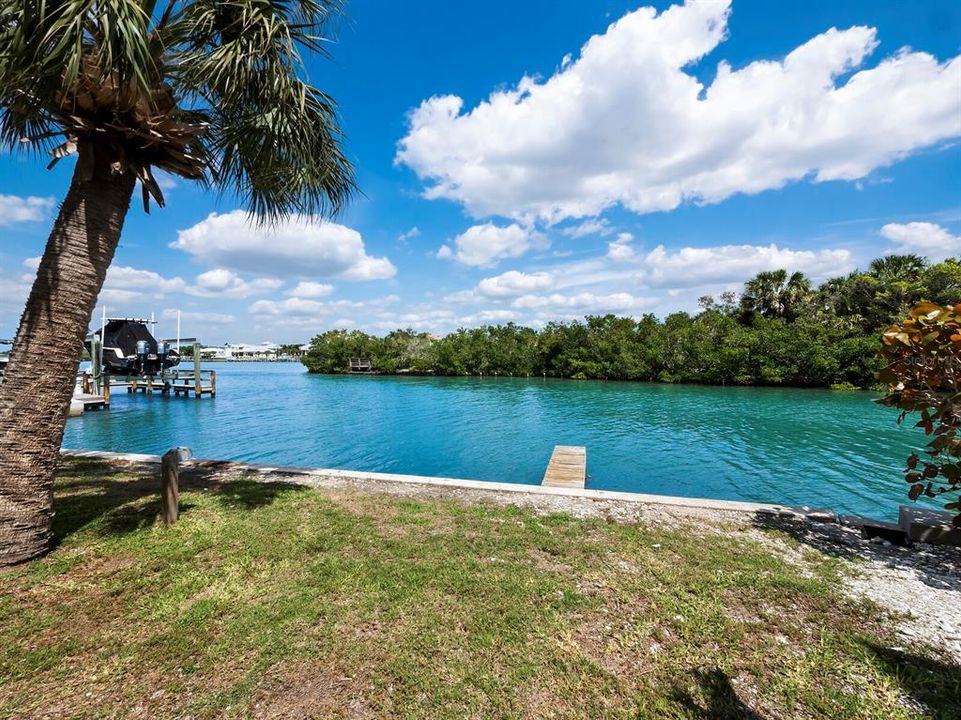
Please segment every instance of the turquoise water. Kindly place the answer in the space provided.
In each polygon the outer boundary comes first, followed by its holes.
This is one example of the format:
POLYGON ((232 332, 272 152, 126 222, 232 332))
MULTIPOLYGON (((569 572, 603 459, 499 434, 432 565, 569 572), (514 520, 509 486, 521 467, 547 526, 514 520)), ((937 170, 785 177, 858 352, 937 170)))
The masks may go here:
POLYGON ((198 400, 114 392, 111 410, 68 421, 64 447, 159 454, 178 444, 191 447, 196 457, 539 484, 554 444, 586 445, 590 488, 818 506, 879 517, 894 517, 906 489, 900 471, 913 443, 924 439, 918 431, 897 427, 895 411, 872 404, 872 393, 790 389, 702 387, 637 383, 520 379, 311 376, 297 363, 233 363, 217 365, 218 397, 198 400))

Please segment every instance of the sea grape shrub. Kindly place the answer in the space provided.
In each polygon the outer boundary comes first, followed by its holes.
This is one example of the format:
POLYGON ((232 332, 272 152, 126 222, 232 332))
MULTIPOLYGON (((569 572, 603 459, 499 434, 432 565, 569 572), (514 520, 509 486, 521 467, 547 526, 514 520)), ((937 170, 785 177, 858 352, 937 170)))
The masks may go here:
POLYGON ((904 478, 910 484, 909 497, 914 500, 921 496, 936 497, 945 495, 954 496, 944 507, 956 513, 953 523, 961 527, 961 500, 957 496, 961 488, 961 367, 961 304, 945 306, 924 301, 912 307, 908 319, 890 326, 883 334, 881 355, 887 363, 877 377, 889 387, 889 393, 878 402, 900 409, 899 424, 911 413, 921 413, 917 425, 931 438, 923 452, 925 459, 913 452, 908 458, 904 478))

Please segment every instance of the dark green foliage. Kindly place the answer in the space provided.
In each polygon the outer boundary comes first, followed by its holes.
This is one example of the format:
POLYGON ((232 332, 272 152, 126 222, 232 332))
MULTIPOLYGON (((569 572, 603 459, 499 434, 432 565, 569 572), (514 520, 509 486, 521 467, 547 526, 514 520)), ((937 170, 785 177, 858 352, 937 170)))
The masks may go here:
POLYGON ((316 337, 303 361, 312 372, 346 373, 351 356, 371 360, 375 372, 452 375, 545 376, 553 377, 749 385, 836 386, 871 387, 882 365, 878 354, 882 329, 918 301, 929 298, 942 303, 961 301, 961 263, 953 259, 929 266, 919 257, 892 255, 872 262, 868 271, 826 281, 816 290, 801 273, 765 272, 746 282, 744 294, 726 293, 717 299, 707 296, 700 299, 701 313, 673 313, 660 322, 653 314, 636 319, 611 315, 586 317, 583 321, 549 323, 540 331, 512 324, 458 330, 440 339, 410 330, 398 330, 381 339, 358 331, 329 331, 316 337))
POLYGON ((925 273, 924 280, 929 300, 942 305, 947 305, 958 302, 961 297, 961 263, 956 259, 949 259, 944 262, 932 267, 925 273))
POLYGON ((302 357, 302 361, 312 372, 325 373, 344 373, 348 371, 350 358, 371 359, 375 349, 379 349, 387 342, 359 331, 330 330, 314 338, 307 353, 302 357))

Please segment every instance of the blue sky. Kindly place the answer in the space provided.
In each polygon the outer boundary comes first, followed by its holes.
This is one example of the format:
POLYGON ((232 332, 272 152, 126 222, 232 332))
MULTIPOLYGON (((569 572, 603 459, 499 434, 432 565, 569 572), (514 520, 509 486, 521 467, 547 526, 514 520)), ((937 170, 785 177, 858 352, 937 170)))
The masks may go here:
MULTIPOLYGON (((331 327, 354 327, 378 333, 405 326, 441 333, 460 326, 511 320, 532 325, 607 311, 630 315, 695 309, 698 296, 735 288, 757 271, 779 267, 802 270, 817 279, 846 272, 884 253, 905 249, 937 259, 961 254, 961 11, 951 2, 783 2, 706 0, 672 8, 669 3, 488 1, 482 8, 447 2, 389 3, 353 0, 339 26, 332 61, 310 61, 310 79, 337 98, 363 195, 331 224, 294 219, 269 238, 247 224, 239 198, 209 194, 180 179, 166 178, 167 208, 147 216, 134 204, 100 303, 112 315, 158 315, 160 335, 172 334, 176 310, 183 311, 183 332, 209 342, 302 341, 331 327)), ((0 163, 0 337, 12 336, 58 201, 66 191, 72 164, 64 161, 49 173, 36 157, 2 154, 0 163)))

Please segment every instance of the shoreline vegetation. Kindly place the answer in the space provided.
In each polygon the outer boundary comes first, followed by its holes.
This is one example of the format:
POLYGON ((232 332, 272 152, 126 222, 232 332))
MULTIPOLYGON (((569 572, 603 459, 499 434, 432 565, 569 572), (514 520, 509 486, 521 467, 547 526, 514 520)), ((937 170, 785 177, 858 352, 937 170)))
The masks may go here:
POLYGON ((880 337, 885 328, 922 300, 954 305, 961 297, 961 262, 953 258, 933 265, 917 255, 891 255, 872 261, 867 270, 828 280, 816 287, 802 273, 764 272, 745 282, 743 292, 700 297, 698 313, 675 312, 660 320, 651 313, 639 318, 589 314, 582 320, 551 322, 539 330, 511 323, 459 329, 443 337, 401 328, 381 337, 355 330, 330 330, 314 337, 301 361, 311 373, 348 374, 352 357, 369 361, 372 373, 456 376, 470 375, 650 381, 669 383, 825 387, 841 390, 878 387, 880 337))
POLYGON ((73 716, 230 718, 323 717, 476 717, 865 718, 911 720, 957 717, 957 661, 944 653, 942 632, 926 618, 928 608, 944 611, 957 580, 948 555, 919 558, 857 540, 820 538, 821 526, 764 525, 747 516, 677 515, 649 508, 635 516, 599 516, 592 502, 585 510, 510 506, 493 499, 366 486, 303 487, 291 475, 252 476, 218 463, 182 471, 179 521, 168 528, 154 519, 160 507, 156 466, 69 458, 60 463, 55 489, 54 549, 45 557, 0 574, 0 718, 73 716), (915 621, 888 600, 902 598, 925 620, 915 621))

